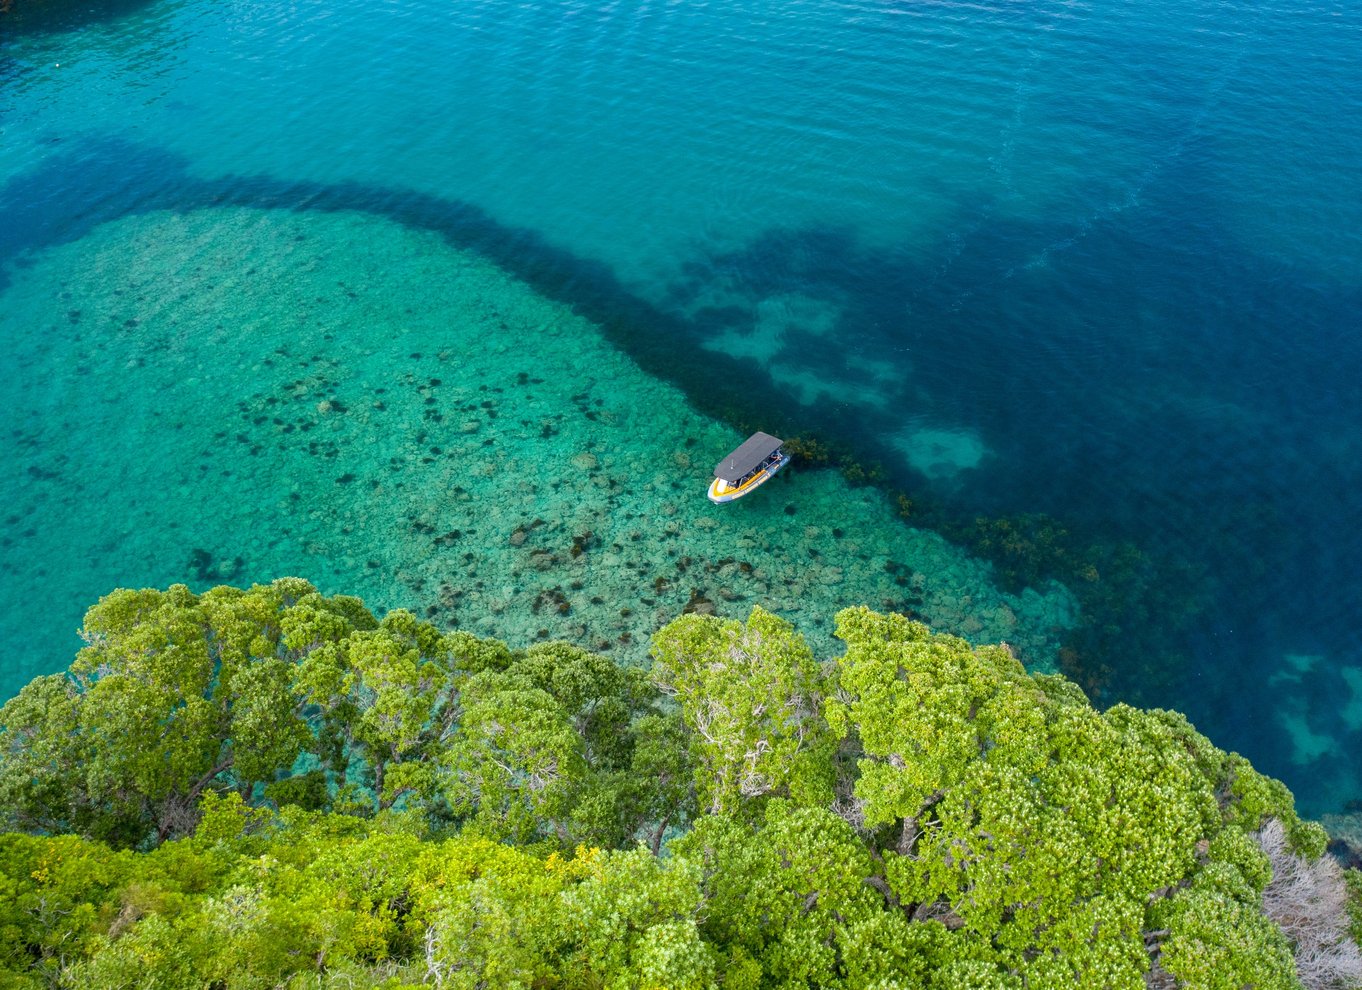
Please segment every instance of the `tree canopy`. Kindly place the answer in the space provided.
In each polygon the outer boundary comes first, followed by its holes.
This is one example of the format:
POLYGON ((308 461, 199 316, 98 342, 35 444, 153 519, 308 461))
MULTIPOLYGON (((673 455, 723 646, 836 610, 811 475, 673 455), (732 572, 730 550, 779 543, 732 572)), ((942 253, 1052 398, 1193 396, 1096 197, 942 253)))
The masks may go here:
POLYGON ((853 607, 836 616, 841 656, 817 658, 790 625, 757 607, 745 623, 687 614, 656 634, 652 669, 627 668, 563 642, 517 650, 396 611, 378 619, 355 598, 321 595, 303 580, 285 579, 248 589, 114 591, 87 613, 83 647, 67 673, 35 679, 0 711, 0 921, 0 987, 332 987, 797 988, 1298 987, 1294 940, 1262 908, 1274 868, 1256 838, 1270 822, 1304 864, 1324 853, 1323 830, 1296 817, 1289 790, 1216 747, 1176 713, 1117 706, 1100 713, 1063 677, 1028 674, 1004 647, 976 647, 901 617, 853 607))

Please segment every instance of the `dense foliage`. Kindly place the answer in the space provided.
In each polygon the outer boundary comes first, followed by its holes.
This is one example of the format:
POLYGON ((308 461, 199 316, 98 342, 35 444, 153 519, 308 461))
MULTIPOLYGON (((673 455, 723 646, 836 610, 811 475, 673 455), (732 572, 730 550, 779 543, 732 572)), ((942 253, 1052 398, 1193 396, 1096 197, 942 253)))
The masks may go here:
POLYGON ((68 673, 36 679, 0 711, 0 809, 13 831, 0 838, 0 987, 267 987, 860 988, 1239 987, 1297 987, 1293 940, 1262 911, 1273 868, 1254 836, 1270 821, 1304 863, 1323 853, 1323 831, 1296 818, 1288 790, 1202 737, 1178 714, 1117 706, 1101 714, 1063 677, 1029 676, 1004 647, 974 647, 898 616, 850 608, 836 618, 845 654, 820 663, 793 628, 758 608, 746 623, 688 614, 657 633, 652 670, 627 669, 564 643, 518 650, 393 612, 378 621, 356 598, 323 596, 299 579, 246 589, 116 591, 88 612, 82 649, 68 673))

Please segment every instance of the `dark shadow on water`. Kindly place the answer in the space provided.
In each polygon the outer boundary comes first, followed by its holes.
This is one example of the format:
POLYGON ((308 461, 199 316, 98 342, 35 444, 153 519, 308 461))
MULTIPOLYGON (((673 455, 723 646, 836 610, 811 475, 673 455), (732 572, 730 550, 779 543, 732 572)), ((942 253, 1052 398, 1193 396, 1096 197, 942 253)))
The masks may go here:
MULTIPOLYGON (((1319 773, 1290 764, 1290 742, 1276 717, 1277 689, 1267 682, 1286 642, 1338 658, 1357 654, 1350 603, 1362 602, 1351 493, 1362 488, 1361 444, 1349 424, 1362 423, 1361 356, 1354 336, 1362 299, 1249 255, 1211 227, 1189 234, 1186 220, 1200 177, 1174 176, 1148 209, 1095 223, 1075 249, 1039 251, 1074 238, 1062 224, 975 222, 925 265, 919 253, 863 249, 850 233, 833 229, 766 231, 737 253, 693 259, 660 307, 626 290, 607 267, 553 245, 532 230, 505 227, 472 203, 361 184, 294 183, 263 177, 193 178, 182 159, 154 148, 108 139, 83 144, 0 188, 0 262, 22 266, 27 252, 78 239, 102 222, 155 210, 185 211, 218 206, 375 214, 473 250, 592 321, 646 372, 680 387, 697 409, 740 427, 823 438, 851 474, 880 462, 886 484, 912 498, 908 517, 994 558, 1005 583, 1058 575, 1082 595, 1087 618, 1063 662, 1104 703, 1122 700, 1182 709, 1221 745, 1244 751, 1263 771, 1287 778, 1309 807, 1337 806, 1358 795, 1310 791, 1317 775, 1362 779, 1362 767, 1342 753, 1319 773), (796 293, 837 308, 834 329, 790 328, 779 360, 786 367, 878 403, 823 400, 806 406, 758 363, 702 348, 720 333, 754 330, 759 300, 796 293), (939 484, 914 471, 888 443, 912 419, 969 429, 993 454, 954 484, 939 484), (739 297, 702 307, 706 288, 720 282, 741 287, 739 297)), ((1348 697, 1336 671, 1290 688, 1324 732, 1362 742, 1327 706, 1329 697, 1348 697)))
POLYGON ((0 13, 0 41, 23 34, 55 34, 75 30, 94 24, 113 22, 140 12, 154 4, 156 0, 51 0, 9 0, 8 9, 0 13))

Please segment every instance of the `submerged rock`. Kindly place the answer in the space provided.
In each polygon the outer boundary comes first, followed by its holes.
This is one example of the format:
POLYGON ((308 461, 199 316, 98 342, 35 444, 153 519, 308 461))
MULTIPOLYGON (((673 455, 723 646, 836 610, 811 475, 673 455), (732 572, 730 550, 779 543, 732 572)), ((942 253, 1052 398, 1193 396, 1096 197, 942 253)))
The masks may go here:
POLYGON ((683 614, 714 615, 716 610, 713 601, 702 593, 699 589, 693 589, 690 598, 683 609, 683 614))

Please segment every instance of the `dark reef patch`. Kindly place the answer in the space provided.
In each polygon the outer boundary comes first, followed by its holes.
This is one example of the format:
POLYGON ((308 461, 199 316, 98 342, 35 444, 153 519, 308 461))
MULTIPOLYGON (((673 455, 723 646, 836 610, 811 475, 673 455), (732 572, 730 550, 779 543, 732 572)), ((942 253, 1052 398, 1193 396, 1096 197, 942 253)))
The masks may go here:
POLYGON ((219 558, 203 548, 194 548, 191 552, 187 565, 187 573, 201 585, 213 585, 230 582, 239 579, 245 568, 245 560, 240 556, 229 558, 219 558))
MULTIPOLYGON (((8 34, 53 34, 76 30, 91 24, 107 23, 119 20, 141 11, 152 4, 154 0, 105 0, 99 3, 91 3, 86 0, 0 0, 0 32, 8 34)), ((0 68, 0 81, 6 77, 0 68)))

